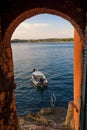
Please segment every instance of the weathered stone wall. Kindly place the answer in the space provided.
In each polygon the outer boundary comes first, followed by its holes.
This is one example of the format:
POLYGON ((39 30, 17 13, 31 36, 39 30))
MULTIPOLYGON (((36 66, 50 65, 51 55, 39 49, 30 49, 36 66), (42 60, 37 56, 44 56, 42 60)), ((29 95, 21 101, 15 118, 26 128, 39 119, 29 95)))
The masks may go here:
POLYGON ((0 48, 0 130, 16 130, 18 129, 18 125, 17 114, 15 105, 14 92, 13 92, 15 88, 14 78, 13 67, 12 55, 11 46, 10 44, 6 45, 5 43, 4 45, 1 39, 0 48))
MULTIPOLYGON (((37 14, 47 13, 52 14, 63 17, 64 18, 70 21, 71 23, 76 29, 75 36, 76 34, 75 41, 75 45, 76 43, 75 50, 75 66, 74 79, 75 84, 74 93, 74 102, 79 111, 80 107, 80 103, 79 102, 81 91, 81 61, 82 45, 85 37, 85 41, 87 41, 87 25, 86 21, 87 13, 86 13, 84 8, 83 7, 84 1, 82 0, 77 1, 75 0, 64 0, 66 1, 60 0, 28 0, 8 0, 5 5, 4 3, 1 9, 0 7, 0 129, 3 130, 17 130, 18 128, 17 112, 16 111, 14 94, 13 92, 15 87, 14 78, 14 67, 13 62, 12 51, 10 43, 11 37, 14 31, 19 24, 24 20, 37 14), (85 36, 84 33, 84 29, 85 31, 85 36), (79 62, 79 66, 78 68, 78 64, 79 62), (79 89, 79 94, 78 92, 79 89), (86 24, 86 28, 85 26, 86 24), (79 32, 79 36, 78 34, 79 32), (79 68, 79 72, 78 70, 79 68)), ((77 113, 75 108, 74 113, 75 129, 76 130, 78 130, 79 126, 79 119, 80 111, 78 112, 77 113)))
POLYGON ((85 32, 85 42, 87 45, 87 11, 86 13, 86 21, 85 32))
MULTIPOLYGON (((11 0, 6 2, 6 6, 4 7, 4 11, 2 8, 1 12, 2 11, 1 15, 2 21, 2 34, 3 38, 6 32, 5 29, 6 31, 12 22, 13 21, 18 18, 21 14, 27 11, 26 16, 25 14, 25 18, 29 18, 29 17, 34 15, 32 14, 36 14, 36 8, 45 9, 45 10, 48 9, 53 10, 61 13, 59 14, 66 19, 68 19, 73 25, 80 34, 81 35, 83 34, 85 26, 84 19, 85 21, 85 12, 83 6, 84 3, 83 0, 76 1, 74 0, 50 0, 52 1, 48 0, 36 0, 38 1, 32 0, 27 1, 23 0, 11 0), (32 11, 30 15, 27 13, 32 10, 33 8, 33 13, 32 11), (67 15, 68 17, 65 16, 67 15)), ((20 24, 22 20, 20 20, 20 23, 17 23, 18 22, 17 20, 15 24, 18 24, 16 25, 13 26, 19 26, 17 25, 20 24)), ((41 12, 43 13, 47 13, 46 10, 45 12, 41 12)), ((22 18, 21 18, 21 19, 25 20, 22 18)), ((11 31, 13 30, 8 30, 11 31)), ((38 13, 40 13, 39 11, 38 13)))

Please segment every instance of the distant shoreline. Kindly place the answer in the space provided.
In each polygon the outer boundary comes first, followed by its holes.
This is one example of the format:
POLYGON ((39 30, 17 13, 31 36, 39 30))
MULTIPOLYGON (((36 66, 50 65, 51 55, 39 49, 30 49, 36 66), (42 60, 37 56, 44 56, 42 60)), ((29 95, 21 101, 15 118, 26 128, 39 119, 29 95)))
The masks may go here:
POLYGON ((28 39, 30 40, 22 39, 14 39, 10 41, 13 43, 38 43, 45 42, 43 43, 48 42, 73 42, 74 40, 74 38, 50 38, 46 39, 28 39))

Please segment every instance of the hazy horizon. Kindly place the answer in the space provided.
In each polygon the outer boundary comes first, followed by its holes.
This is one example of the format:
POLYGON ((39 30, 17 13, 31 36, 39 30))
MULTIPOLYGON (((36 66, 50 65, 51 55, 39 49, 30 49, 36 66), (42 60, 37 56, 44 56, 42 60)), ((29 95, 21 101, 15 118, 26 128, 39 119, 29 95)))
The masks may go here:
POLYGON ((20 24, 15 30, 13 34, 11 39, 13 40, 14 39, 26 39, 24 40, 31 39, 42 39, 57 38, 73 38, 74 36, 74 28, 71 24, 70 22, 59 16, 48 14, 41 14, 34 16, 28 19, 27 19, 20 24))

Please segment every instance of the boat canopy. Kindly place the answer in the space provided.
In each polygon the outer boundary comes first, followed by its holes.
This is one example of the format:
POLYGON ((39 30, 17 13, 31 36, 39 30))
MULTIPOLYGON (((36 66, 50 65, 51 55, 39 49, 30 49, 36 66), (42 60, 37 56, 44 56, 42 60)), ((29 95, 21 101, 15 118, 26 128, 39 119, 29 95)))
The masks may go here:
POLYGON ((33 75, 37 77, 37 76, 45 78, 45 76, 42 72, 38 71, 34 71, 36 72, 33 72, 33 75))

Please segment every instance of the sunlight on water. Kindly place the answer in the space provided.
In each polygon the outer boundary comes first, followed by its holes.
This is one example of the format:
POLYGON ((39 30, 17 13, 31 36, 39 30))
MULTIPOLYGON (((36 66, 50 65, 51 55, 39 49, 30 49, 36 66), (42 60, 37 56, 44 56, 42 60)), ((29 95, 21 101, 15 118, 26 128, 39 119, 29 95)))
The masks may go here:
POLYGON ((15 75, 16 90, 15 91, 16 104, 19 116, 20 115, 24 115, 31 112, 35 112, 39 111, 42 107, 49 107, 51 106, 50 101, 52 92, 53 93, 54 93, 56 97, 56 106, 62 106, 67 107, 69 101, 73 100, 73 43, 49 43, 39 44, 41 43, 34 43, 30 44, 26 43, 12 43, 11 46, 12 46, 13 54, 14 67, 15 75), (47 78, 49 83, 48 84, 48 88, 43 91, 40 91, 35 88, 32 84, 31 77, 32 71, 34 68, 43 72, 47 78))

